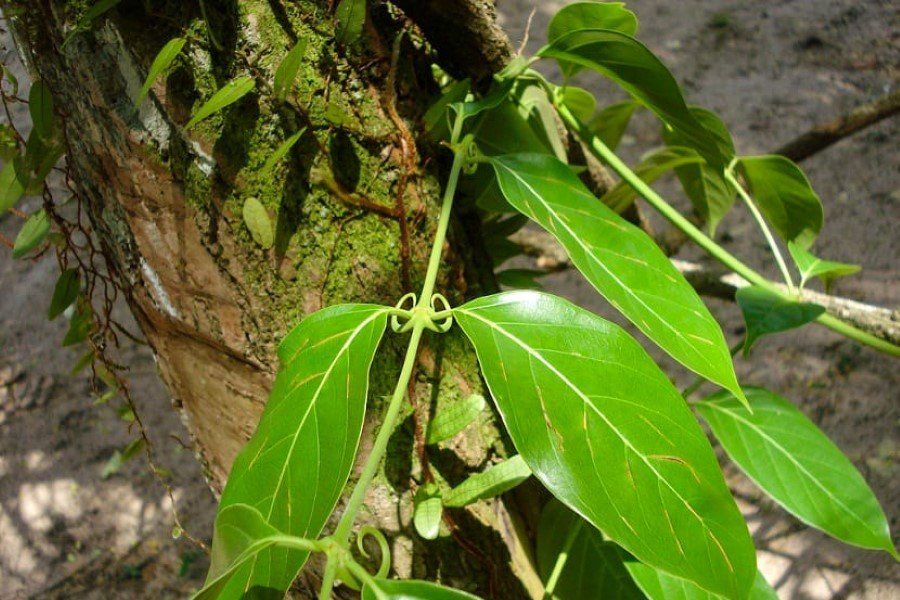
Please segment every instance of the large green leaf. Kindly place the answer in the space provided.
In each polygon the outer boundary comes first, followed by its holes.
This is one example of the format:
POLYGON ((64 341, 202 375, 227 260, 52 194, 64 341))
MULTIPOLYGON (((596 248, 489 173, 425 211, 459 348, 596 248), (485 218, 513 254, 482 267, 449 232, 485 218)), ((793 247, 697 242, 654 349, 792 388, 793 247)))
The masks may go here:
POLYGON ((592 600, 601 596, 604 600, 636 600, 645 598, 624 567, 619 546, 603 538, 603 534, 554 498, 544 507, 539 522, 536 544, 536 556, 538 572, 545 586, 553 571, 559 556, 565 549, 570 536, 574 535, 569 547, 565 564, 559 576, 552 596, 553 600, 592 600))
POLYGON ((825 308, 817 304, 792 300, 760 286, 748 286, 738 290, 734 296, 743 314, 746 325, 746 336, 744 346, 744 355, 748 354, 755 342, 762 336, 785 331, 800 327, 814 320, 825 312, 825 308))
POLYGON ((160 75, 168 68, 181 52, 186 42, 186 38, 176 37, 166 43, 156 56, 149 69, 148 74, 135 101, 135 106, 139 107, 148 94, 153 84, 160 75))
POLYGON ((764 215, 783 239, 794 243, 804 249, 809 249, 822 227, 824 217, 822 203, 802 170, 788 158, 776 155, 740 157, 740 165, 751 192, 764 215))
POLYGON ((254 79, 249 76, 235 78, 220 89, 205 103, 196 112, 185 126, 186 130, 190 129, 198 123, 235 102, 254 89, 256 84, 254 79))
POLYGON ((274 96, 280 101, 284 101, 291 89, 299 71, 307 45, 307 39, 300 39, 283 58, 276 70, 274 78, 273 91, 274 96))
POLYGON ((362 595, 362 600, 478 600, 478 597, 462 591, 438 585, 430 582, 415 580, 394 580, 375 578, 374 581, 380 595, 368 585, 363 588, 362 595))
POLYGON ((843 453, 793 404, 771 392, 760 388, 749 388, 745 391, 753 413, 738 403, 728 393, 717 393, 696 404, 696 408, 706 421, 729 455, 753 481, 787 510, 804 522, 850 544, 868 548, 884 550, 899 558, 892 542, 886 517, 873 493, 863 478, 843 453))
MULTIPOLYGON (((636 175, 649 184, 668 172, 684 165, 705 163, 702 158, 693 148, 678 146, 668 146, 652 152, 643 157, 633 170, 636 175)), ((620 182, 601 197, 601 201, 618 213, 624 211, 634 200, 638 195, 632 186, 626 182, 620 182)))
POLYGON ((860 266, 856 265, 821 259, 802 247, 792 242, 788 242, 788 249, 801 275, 801 288, 813 277, 819 277, 823 282, 827 291, 835 279, 854 274, 860 271, 860 266))
MULTIPOLYGON (((306 318, 286 336, 278 351, 282 366, 255 434, 237 457, 221 499, 220 513, 233 504, 247 504, 257 509, 268 524, 284 534, 312 539, 318 536, 338 501, 351 471, 361 433, 368 386, 368 371, 385 327, 389 309, 381 306, 357 304, 328 307, 306 318)), ((237 571, 223 591, 224 597, 234 597, 249 586, 258 585, 286 590, 308 557, 306 552, 272 547, 261 551, 237 571)), ((213 541, 214 553, 220 537, 218 530, 213 541)))
POLYGON ((669 71, 650 50, 629 35, 616 31, 600 29, 581 29, 563 35, 539 51, 539 56, 558 60, 564 66, 569 63, 593 69, 616 82, 639 102, 658 115, 660 119, 675 130, 696 150, 713 165, 722 166, 727 162, 715 138, 694 116, 689 110, 677 83, 669 71))
MULTIPOLYGON (((566 6, 558 10, 548 25, 547 40, 552 42, 571 32, 584 29, 601 29, 618 31, 631 37, 637 32, 638 24, 636 15, 625 7, 625 3, 613 2, 577 2, 566 6)), ((561 69, 568 78, 582 68, 578 65, 561 61, 561 69)))
POLYGON ((755 575, 755 552, 745 524, 727 488, 709 443, 678 391, 637 342, 622 329, 560 298, 534 291, 517 291, 479 298, 453 310, 455 318, 474 345, 485 379, 513 442, 536 477, 559 499, 641 560, 679 576, 691 579, 706 589, 735 598, 745 597, 755 575))
MULTIPOLYGON (((675 577, 634 560, 625 559, 624 564, 626 569, 641 590, 649 600, 721 600, 722 596, 706 591, 687 580, 675 577)), ((761 573, 758 571, 747 600, 778 600, 777 595, 761 573)))
POLYGON ((600 293, 652 340, 682 364, 721 386, 740 394, 729 351, 720 328, 694 290, 649 237, 596 199, 568 166, 548 155, 524 154, 491 158, 503 193, 511 205, 553 234, 566 250, 574 264, 600 293))

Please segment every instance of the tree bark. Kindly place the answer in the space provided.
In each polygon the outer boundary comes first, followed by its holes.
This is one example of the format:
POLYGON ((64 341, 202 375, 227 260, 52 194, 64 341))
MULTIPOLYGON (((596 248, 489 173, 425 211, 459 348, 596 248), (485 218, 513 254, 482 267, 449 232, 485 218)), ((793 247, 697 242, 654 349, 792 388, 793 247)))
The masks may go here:
MULTIPOLYGON (((262 0, 226 1, 198 3, 125 0, 63 46, 64 39, 91 1, 32 0, 4 3, 29 68, 50 87, 63 118, 71 170, 107 264, 158 359, 160 372, 183 416, 212 490, 221 491, 236 453, 253 432, 277 368, 274 350, 279 340, 307 314, 336 302, 361 301, 394 304, 404 292, 418 290, 437 217, 444 162, 439 148, 408 135, 435 94, 425 48, 406 41, 393 75, 391 49, 398 32, 413 25, 394 7, 371 1, 363 40, 349 47, 336 46, 330 2, 262 0), (182 129, 194 110, 219 87, 241 74, 255 77, 256 91, 189 131, 182 129), (280 104, 271 94, 273 73, 283 55, 301 37, 309 42, 292 101, 280 104), (152 60, 163 45, 176 35, 189 38, 184 51, 139 109, 133 104, 152 60), (265 251, 254 243, 240 216, 246 198, 258 197, 278 223, 275 248, 265 251), (259 170, 283 139, 305 127, 306 132, 281 166, 268 175, 259 170)), ((413 392, 415 404, 392 441, 386 469, 369 494, 367 518, 391 538, 397 575, 437 580, 493 598, 526 597, 537 589, 527 536, 537 509, 527 492, 452 513, 459 535, 424 544, 411 526, 411 496, 423 477, 418 437, 425 415, 482 388, 473 354, 459 332, 429 338, 421 354, 413 392)), ((494 289, 491 267, 479 239, 477 218, 460 212, 452 224, 438 289, 454 302, 494 289)), ((511 449, 493 414, 429 456, 432 468, 453 484, 511 449)), ((402 339, 389 332, 372 371, 372 390, 360 458, 364 458, 398 369, 402 339)), ((490 41, 490 68, 500 67, 509 53, 482 2, 452 1, 490 41)), ((315 593, 320 565, 311 564, 298 581, 301 596, 315 593)), ((437 48, 455 74, 467 75, 458 51, 437 48)), ((473 79, 484 80, 487 62, 469 65, 473 79)))

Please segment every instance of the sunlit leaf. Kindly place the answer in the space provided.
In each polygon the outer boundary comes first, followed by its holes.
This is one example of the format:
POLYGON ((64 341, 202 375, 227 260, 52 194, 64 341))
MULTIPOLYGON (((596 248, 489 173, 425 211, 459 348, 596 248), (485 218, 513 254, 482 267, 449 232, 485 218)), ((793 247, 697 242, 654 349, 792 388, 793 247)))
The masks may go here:
POLYGON ((232 104, 254 89, 256 84, 252 77, 246 76, 235 79, 228 83, 219 90, 205 103, 201 106, 190 120, 185 126, 186 130, 190 129, 198 123, 215 113, 232 104))
POLYGON ((678 361, 711 381, 740 394, 729 351, 720 327, 692 288, 653 241, 642 231, 620 217, 594 197, 568 166, 548 155, 526 154, 491 158, 504 196, 512 206, 539 224, 556 238, 566 250, 575 266, 606 299, 652 340, 678 361))
POLYGON ((603 538, 601 532, 557 500, 553 499, 543 509, 539 522, 536 544, 536 556, 538 572, 545 585, 553 572, 560 555, 566 548, 566 543, 570 542, 564 566, 558 577, 552 598, 556 600, 587 600, 601 595, 604 600, 642 600, 644 597, 623 565, 621 551, 617 545, 603 538), (575 539, 568 540, 573 534, 575 539))
POLYGON ((792 242, 788 242, 788 248, 801 274, 801 288, 812 278, 817 277, 823 281, 827 292, 830 288, 835 279, 854 274, 860 271, 860 266, 856 265, 820 259, 807 250, 792 242))
POLYGON ((50 218, 44 209, 40 209, 28 217, 19 232, 15 240, 12 254, 14 258, 21 258, 43 242, 50 230, 50 218))
MULTIPOLYGON (((703 158, 691 148, 678 146, 668 146, 654 151, 643 157, 633 169, 634 173, 644 181, 649 184, 668 172, 673 170, 683 165, 704 163, 703 158)), ((638 195, 634 188, 626 182, 621 181, 600 198, 602 202, 618 213, 623 212, 634 200, 638 195)))
POLYGON ((268 249, 273 246, 275 237, 275 232, 273 224, 267 210, 257 198, 253 197, 248 197, 244 203, 242 213, 244 222, 251 234, 254 241, 264 249, 268 249))
POLYGON ((544 486, 563 502, 641 560, 679 576, 691 579, 706 589, 736 598, 746 595, 756 574, 755 553, 745 523, 727 488, 709 443, 678 391, 635 340, 620 328, 562 299, 541 292, 517 291, 479 298, 454 309, 454 317, 474 345, 483 374, 516 449, 544 486))
POLYGON ((439 411, 429 422, 426 440, 427 444, 434 444, 450 439, 476 420, 485 411, 486 403, 484 397, 478 394, 472 394, 466 398, 453 403, 439 411))
POLYGON ((761 211, 783 239, 794 242, 798 246, 806 250, 810 247, 820 231, 823 223, 823 209, 821 201, 801 169, 789 159, 778 155, 740 157, 740 164, 751 192, 761 211))
POLYGON ((448 492, 444 494, 443 501, 444 505, 452 507, 466 506, 480 500, 495 497, 515 487, 530 477, 531 471, 521 456, 516 455, 498 464, 491 466, 484 471, 470 476, 463 482, 448 492))
POLYGON ((596 109, 596 100, 592 94, 582 88, 571 86, 565 86, 562 90, 562 94, 561 101, 581 122, 586 123, 590 121, 596 109))
POLYGON ((80 281, 77 269, 68 268, 62 271, 55 285, 48 313, 48 319, 53 320, 63 313, 77 298, 80 291, 80 281))
POLYGON ((362 600, 478 600, 478 597, 464 592, 425 581, 413 580, 392 580, 376 578, 375 583, 380 594, 367 585, 362 590, 362 600))
POLYGON ((146 78, 138 95, 135 101, 135 106, 140 106, 149 93, 152 86, 157 79, 172 63, 182 50, 186 42, 186 38, 180 38, 176 37, 165 44, 155 57, 151 65, 146 78))
POLYGON ((442 501, 435 484, 427 484, 419 489, 414 498, 414 510, 413 523, 418 534, 424 539, 431 540, 438 538, 443 509, 442 501))
POLYGON ((17 172, 16 164, 18 161, 11 160, 7 162, 0 173, 0 214, 4 213, 10 208, 14 206, 19 199, 23 196, 25 189, 17 172))
MULTIPOLYGON (((248 504, 258 509, 266 523, 284 534, 311 539, 319 535, 341 495, 352 468, 361 434, 367 394, 369 369, 386 324, 389 308, 358 304, 332 306, 308 316, 285 337, 278 350, 281 367, 257 430, 236 459, 221 499, 219 512, 234 504, 248 504)), ((274 546, 261 551, 233 574, 223 593, 231 594, 257 585, 285 591, 307 559, 308 552, 274 546)), ((214 556, 219 535, 213 541, 214 556)))
POLYGON ((694 405, 733 461, 758 485, 778 503, 802 521, 847 543, 867 548, 884 550, 899 558, 892 541, 887 520, 873 492, 847 457, 792 403, 765 389, 749 388, 745 390, 753 413, 738 403, 727 393, 717 393, 694 405))
POLYGON ((281 101, 285 100, 296 78, 303 60, 307 45, 307 39, 300 39, 285 56, 280 63, 276 70, 274 78, 273 93, 276 98, 281 101))
MULTIPOLYGON (((723 596, 706 591, 689 581, 673 576, 632 559, 624 561, 624 565, 637 585, 649 600, 724 600, 723 596)), ((761 573, 758 571, 747 600, 778 600, 778 596, 761 573)))
POLYGON ((800 327, 814 320, 825 312, 825 308, 816 304, 791 300, 759 286, 748 286, 739 289, 735 294, 737 302, 743 314, 746 325, 746 337, 744 347, 744 354, 749 353, 756 340, 765 335, 781 332, 800 327))
POLYGON ((366 12, 366 0, 341 0, 337 7, 335 14, 337 24, 335 32, 335 39, 340 43, 346 45, 350 45, 359 39, 362 33, 365 22, 366 12))
MULTIPOLYGON (((549 23, 547 35, 548 42, 552 42, 569 33, 584 29, 594 29, 613 30, 631 36, 637 32, 638 24, 636 15, 626 8, 624 3, 616 2, 577 2, 563 7, 554 16, 549 23)), ((582 68, 578 65, 561 62, 562 72, 569 77, 582 68)))

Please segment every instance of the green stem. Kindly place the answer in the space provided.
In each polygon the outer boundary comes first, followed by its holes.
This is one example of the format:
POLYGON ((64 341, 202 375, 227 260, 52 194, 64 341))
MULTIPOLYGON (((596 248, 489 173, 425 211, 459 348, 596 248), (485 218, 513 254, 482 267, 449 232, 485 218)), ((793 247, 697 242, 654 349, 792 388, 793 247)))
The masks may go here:
POLYGON ((318 600, 330 600, 333 586, 336 578, 337 564, 334 559, 329 556, 324 572, 322 582, 319 593, 318 600))
POLYGON ((552 598, 557 584, 567 561, 569 553, 578 535, 581 531, 584 521, 579 519, 576 525, 569 531, 549 577, 545 586, 543 599, 548 600, 552 598))
MULTIPOLYGON (((762 287, 788 299, 778 286, 741 261, 707 236, 669 204, 642 180, 609 149, 606 145, 581 123, 577 119, 568 108, 561 104, 556 107, 563 120, 589 147, 595 156, 605 162, 624 180, 628 183, 655 209, 705 251, 725 266, 753 284, 762 287)), ((900 356, 900 346, 867 333, 829 314, 825 313, 816 319, 818 323, 860 343, 892 355, 900 356)))
POLYGON ((782 254, 770 229, 755 203, 740 183, 734 176, 729 166, 725 173, 726 179, 734 186, 761 229, 770 247, 787 286, 792 295, 796 295, 796 290, 793 281, 782 254))

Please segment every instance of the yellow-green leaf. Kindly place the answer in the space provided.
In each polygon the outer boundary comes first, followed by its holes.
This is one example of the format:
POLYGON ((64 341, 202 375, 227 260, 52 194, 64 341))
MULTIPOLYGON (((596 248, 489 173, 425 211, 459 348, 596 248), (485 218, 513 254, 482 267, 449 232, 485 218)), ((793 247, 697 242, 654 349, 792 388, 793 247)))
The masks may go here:
POLYGON ((300 39, 285 56, 277 68, 274 78, 273 94, 280 102, 285 100, 298 74, 307 46, 307 39, 300 39))
POLYGON ((176 37, 165 44, 155 57, 148 72, 148 74, 135 101, 135 106, 139 107, 148 94, 153 84, 156 80, 172 63, 182 50, 186 42, 186 38, 180 38, 176 37))
POLYGON ((264 249, 268 249, 272 247, 274 243, 275 235, 273 224, 267 210, 257 198, 253 197, 248 197, 244 203, 242 213, 244 222, 248 229, 254 241, 264 249))
POLYGON ((244 76, 236 79, 228 83, 219 90, 205 103, 201 106, 185 126, 186 131, 190 129, 200 122, 215 113, 232 104, 254 89, 256 84, 254 79, 249 76, 244 76))

